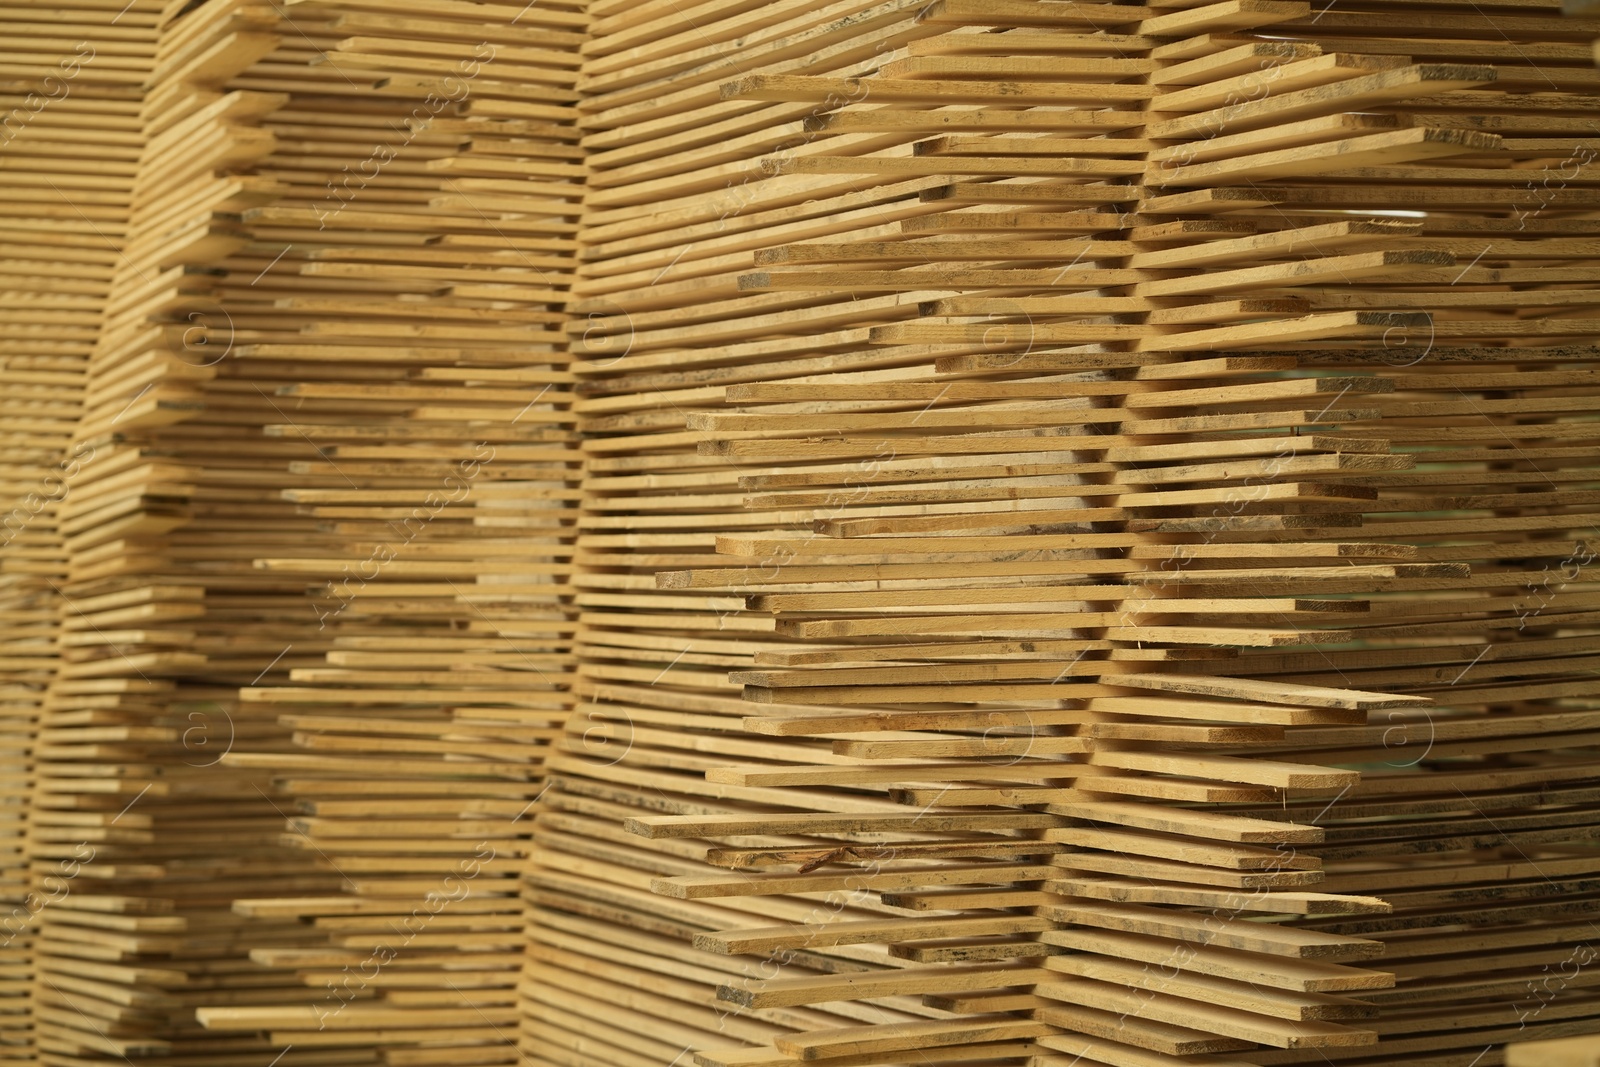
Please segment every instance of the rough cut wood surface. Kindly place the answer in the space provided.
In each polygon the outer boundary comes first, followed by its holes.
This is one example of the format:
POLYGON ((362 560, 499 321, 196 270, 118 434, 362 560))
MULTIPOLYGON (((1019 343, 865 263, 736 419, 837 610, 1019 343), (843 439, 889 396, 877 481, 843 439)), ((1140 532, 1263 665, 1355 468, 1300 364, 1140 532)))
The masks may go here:
POLYGON ((0 481, 11 503, 0 553, 0 725, 6 770, 0 900, 21 911, 0 942, 0 1064, 302 1065, 1220 1067, 1491 1067, 1600 1029, 1594 950, 1600 795, 1600 474, 1600 131, 1599 14, 1553 0, 839 0, 326 0, 72 1, 54 18, 8 11, 0 156, 6 290, 0 481))

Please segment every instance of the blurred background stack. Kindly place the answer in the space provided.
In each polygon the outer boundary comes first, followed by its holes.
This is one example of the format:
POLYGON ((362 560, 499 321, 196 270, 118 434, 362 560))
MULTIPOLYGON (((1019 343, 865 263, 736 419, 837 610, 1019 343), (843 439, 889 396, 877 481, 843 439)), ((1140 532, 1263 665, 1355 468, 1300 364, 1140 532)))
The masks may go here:
POLYGON ((3 245, 4 337, 0 354, 0 600, 0 760, 4 767, 0 843, 0 1064, 33 1063, 31 954, 42 914, 63 892, 56 853, 70 862, 83 837, 41 828, 34 833, 30 873, 29 820, 54 821, 51 813, 30 812, 36 739, 43 696, 59 666, 60 589, 68 574, 58 510, 95 454, 95 443, 74 438, 90 355, 128 226, 130 199, 141 147, 140 88, 152 71, 159 4, 145 0, 66 3, 47 10, 15 4, 0 14, 0 31, 8 45, 0 69, 0 241, 3 245))

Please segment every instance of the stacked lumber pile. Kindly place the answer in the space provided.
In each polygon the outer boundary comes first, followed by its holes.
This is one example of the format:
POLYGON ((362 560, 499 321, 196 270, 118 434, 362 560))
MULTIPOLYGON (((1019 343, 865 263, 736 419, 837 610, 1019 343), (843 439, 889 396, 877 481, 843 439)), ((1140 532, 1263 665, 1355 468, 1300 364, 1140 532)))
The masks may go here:
MULTIPOLYGON (((656 895, 653 881, 702 875, 706 842, 642 839, 627 829, 634 817, 722 812, 750 817, 749 841, 764 843, 795 802, 787 791, 709 783, 704 774, 740 754, 779 753, 788 746, 741 735, 740 719, 748 710, 727 672, 749 665, 755 651, 781 647, 771 619, 744 613, 742 598, 728 590, 657 589, 655 573, 711 563, 718 535, 798 523, 803 513, 745 509, 737 464, 696 451, 703 434, 687 425, 693 414, 721 407, 723 385, 874 363, 866 335, 871 326, 916 315, 916 305, 892 298, 741 293, 753 249, 854 225, 888 230, 940 209, 916 198, 934 179, 899 181, 888 191, 851 192, 852 179, 763 175, 762 160, 779 151, 809 156, 825 146, 805 127, 817 104, 723 99, 722 85, 741 73, 856 75, 938 29, 916 20, 919 4, 709 3, 678 13, 673 4, 596 1, 578 89, 588 175, 580 242, 584 246, 570 310, 586 461, 573 599, 579 610, 577 704, 566 736, 548 759, 552 782, 541 803, 528 889, 535 907, 522 1029, 525 1063, 658 1065, 770 1040, 777 1034, 879 1021, 904 1024, 925 1015, 914 996, 887 1003, 744 1009, 718 1002, 716 990, 767 964, 762 957, 731 956, 693 941, 719 930, 830 914, 803 883, 837 875, 803 876, 794 891, 756 899, 699 892, 656 895)), ((803 953, 843 971, 866 972, 882 950, 849 947, 803 953)), ((893 817, 899 807, 876 791, 829 800, 845 813, 893 817)), ((833 143, 833 151, 867 154, 892 140, 872 132, 833 143)), ((846 914, 876 914, 875 897, 846 914)))
MULTIPOLYGON (((242 531, 268 531, 293 508, 263 503, 276 494, 275 479, 251 485, 242 433, 251 413, 215 400, 228 343, 208 333, 227 317, 218 300, 227 275, 214 264, 249 243, 236 214, 270 196, 269 183, 239 175, 273 148, 258 121, 283 101, 270 93, 221 93, 221 84, 278 45, 269 10, 214 3, 174 21, 173 4, 141 15, 160 35, 138 104, 139 164, 100 332, 89 361, 74 446, 92 451, 57 511, 67 571, 60 585, 60 665, 44 702, 31 828, 34 868, 64 888, 39 918, 34 990, 40 1063, 114 1062, 139 1054, 177 1063, 196 1055, 210 1063, 266 1050, 261 1040, 206 1041, 193 1017, 200 998, 249 998, 258 986, 230 899, 249 889, 328 886, 334 878, 275 844, 281 821, 263 795, 267 778, 219 771, 215 756, 239 734, 271 737, 238 714, 237 692, 266 666, 287 599, 248 581, 249 559, 235 556, 242 531)), ((267 942, 305 936, 281 923, 251 935, 267 942)))
POLYGON ((929 6, 595 5, 580 102, 591 169, 575 315, 588 504, 579 545, 579 701, 552 767, 530 883, 537 911, 523 1047, 532 1063, 724 1064, 961 1062, 1494 1064, 1506 1039, 1600 1026, 1587 972, 1552 1005, 1518 1001, 1539 969, 1570 957, 1591 933, 1594 806, 1593 568, 1595 210, 1588 22, 1560 20, 1556 2, 1456 10, 1423 3, 1096 4, 948 0, 929 6))
MULTIPOLYGON (((5 665, 18 694, 17 729, 30 729, 55 642, 33 619, 61 615, 66 633, 46 704, 32 839, 34 874, 61 888, 31 925, 43 930, 39 967, 9 970, 20 1003, 34 989, 46 1062, 263 1062, 297 1044, 292 1063, 362 1063, 393 1047, 397 1063, 507 1062, 524 935, 519 879, 544 746, 566 713, 569 623, 562 596, 576 492, 562 312, 582 169, 570 119, 583 17, 570 5, 451 9, 399 18, 370 4, 272 6, 215 0, 120 13, 147 41, 141 68, 120 57, 125 163, 110 148, 82 199, 114 236, 75 357, 72 403, 41 456, 92 455, 60 510, 64 547, 39 523, 26 557, 51 561, 61 601, 19 605, 19 634, 42 650, 5 665), (100 310, 106 321, 91 361, 85 359, 100 310)), ((78 116, 79 140, 116 142, 115 127, 78 116)), ((26 735, 16 742, 18 803, 27 802, 26 735)), ((28 165, 66 171, 57 154, 28 165)))
POLYGON ((1375 714, 1364 729, 1320 730, 1278 745, 1276 757, 1363 766, 1364 781, 1332 807, 1289 804, 1289 817, 1321 817, 1326 892, 1379 894, 1394 908, 1392 915, 1303 920, 1300 929, 1380 941, 1395 989, 1366 998, 1379 1007, 1379 1049, 1333 1057, 1339 1062, 1497 1062, 1503 1042, 1595 1030, 1599 1011, 1592 972, 1573 980, 1573 964, 1590 953, 1597 772, 1593 755, 1595 616, 1591 593, 1594 527, 1596 292, 1595 236, 1600 142, 1579 116, 1600 82, 1587 50, 1600 21, 1561 19, 1555 4, 1445 14, 1421 5, 1342 5, 1279 27, 1285 36, 1472 77, 1480 65, 1494 80, 1381 107, 1426 130, 1436 153, 1452 138, 1467 152, 1399 164, 1395 156, 1370 158, 1354 169, 1287 180, 1253 171, 1244 190, 1214 190, 1213 199, 1252 199, 1288 213, 1305 204, 1358 211, 1406 207, 1422 212, 1420 235, 1383 245, 1387 254, 1452 256, 1444 269, 1411 268, 1369 284, 1305 292, 1314 309, 1422 315, 1423 322, 1356 348, 1329 339, 1297 357, 1307 373, 1372 368, 1385 390, 1370 396, 1379 417, 1350 425, 1358 436, 1414 458, 1414 470, 1353 480, 1378 498, 1364 508, 1364 540, 1408 544, 1439 577, 1401 582, 1333 579, 1301 587, 1366 595, 1372 618, 1354 629, 1357 642, 1309 653, 1259 653, 1241 657, 1237 673, 1257 679, 1402 691, 1435 701, 1429 715, 1375 714))
MULTIPOLYGON (((23 505, 0 566, 0 727, 9 741, 0 897, 27 913, 0 955, 0 1063, 781 1067, 953 1063, 1050 1067, 1489 1067, 1507 1042, 1600 1032, 1593 940, 1600 794, 1596 564, 1600 190, 1595 17, 1562 17, 1560 0, 1155 0, 697 0, 173 2, 80 5, 73 18, 106 27, 62 94, 6 128, 9 318, 2 483, 23 505)), ((14 94, 74 42, 18 15, 14 94)))
MULTIPOLYGON (((1587 1035, 1539 1041, 1519 1041, 1508 1046, 1506 1050, 1507 1067, 1590 1067, 1600 1063, 1600 1037, 1587 1035)), ((1574 957, 1561 965, 1553 975, 1548 964, 1542 967, 1537 981, 1530 981, 1527 991, 1543 1002, 1560 995, 1561 988, 1581 973, 1582 965, 1593 961, 1574 957), (1552 990, 1552 982, 1559 984, 1552 990)), ((1591 15, 1600 14, 1600 4, 1590 0, 1565 0, 1563 10, 1570 14, 1591 15)), ((1600 61, 1600 41, 1596 41, 1596 57, 1600 61)))
POLYGON ((338 876, 337 892, 308 894, 257 886, 232 904, 235 914, 312 929, 311 942, 253 940, 249 957, 288 984, 248 1000, 206 1000, 198 1018, 212 1033, 263 1032, 303 1063, 510 1064, 525 927, 520 885, 545 750, 568 712, 571 623, 564 601, 578 491, 564 325, 582 168, 571 117, 583 17, 571 4, 433 6, 395 13, 356 3, 286 8, 279 47, 224 88, 282 94, 283 102, 261 125, 276 143, 252 174, 276 186, 275 200, 242 213, 251 242, 224 261, 233 347, 219 401, 250 413, 233 432, 248 456, 249 483, 281 522, 234 542, 225 566, 250 588, 248 607, 282 594, 283 621, 235 712, 257 732, 220 756, 219 773, 272 775, 276 810, 256 802, 303 861, 338 876))
POLYGON ((62 605, 58 593, 68 570, 57 514, 96 451, 93 442, 73 440, 89 357, 127 225, 130 195, 140 148, 139 87, 153 65, 157 3, 80 0, 47 12, 16 4, 0 14, 0 30, 9 45, 0 69, 0 170, 7 194, 0 200, 0 241, 3 245, 4 351, 0 358, 0 497, 4 528, 0 532, 0 761, 4 762, 0 847, 0 1064, 33 1063, 30 960, 41 916, 75 888, 70 874, 85 855, 84 830, 67 828, 53 812, 29 812, 35 744, 43 695, 58 667, 57 640, 62 605))

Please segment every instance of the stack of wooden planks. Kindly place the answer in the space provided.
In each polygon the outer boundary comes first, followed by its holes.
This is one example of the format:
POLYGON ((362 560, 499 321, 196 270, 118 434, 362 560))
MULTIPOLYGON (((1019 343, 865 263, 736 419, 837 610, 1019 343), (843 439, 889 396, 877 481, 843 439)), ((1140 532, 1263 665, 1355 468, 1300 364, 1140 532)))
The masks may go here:
POLYGON ((79 283, 86 322, 55 439, 37 400, 40 366, 6 358, 19 390, 16 484, 59 456, 82 456, 53 542, 54 510, 6 555, 8 571, 55 574, 55 601, 17 582, 17 657, 4 665, 17 700, 16 810, 32 796, 31 856, 50 906, 23 925, 44 930, 38 967, 8 969, 19 1007, 35 992, 45 1062, 245 1063, 290 1053, 299 1064, 509 1062, 524 925, 519 879, 545 744, 566 714, 570 630, 563 594, 577 486, 568 397, 564 303, 582 170, 570 119, 583 17, 567 4, 388 11, 379 4, 282 5, 213 0, 84 12, 81 27, 109 18, 145 43, 112 47, 122 101, 79 110, 72 148, 105 139, 99 172, 68 179, 61 144, 38 142, 24 164, 84 193, 39 213, 65 219, 70 208, 107 241, 102 278, 79 283), (38 783, 27 779, 28 736, 48 677, 38 783))
POLYGON ((531 882, 538 909, 524 1050, 537 1063, 1025 1062, 1067 1064, 1493 1063, 1512 1036, 1597 1027, 1588 971, 1551 1004, 1525 996, 1530 979, 1584 949, 1593 904, 1592 615, 1595 306, 1592 22, 1560 19, 1558 5, 1276 2, 1124 4, 947 0, 929 5, 595 5, 579 104, 590 168, 575 316, 588 497, 578 556, 579 705, 552 767, 531 882))
MULTIPOLYGON (((755 249, 861 226, 884 232, 942 209, 917 198, 935 179, 897 180, 891 189, 854 192, 855 179, 763 174, 762 161, 781 151, 800 158, 825 149, 864 156, 894 140, 874 131, 827 144, 806 127, 819 104, 725 99, 723 85, 742 74, 849 76, 869 72, 908 43, 939 32, 917 19, 918 3, 708 3, 678 12, 672 3, 595 2, 578 90, 588 176, 571 322, 585 463, 574 601, 579 609, 577 701, 567 734, 548 759, 552 783, 541 804, 529 882, 534 909, 522 1034, 528 1064, 661 1065, 758 1044, 787 1033, 887 1022, 889 1033, 928 1017, 917 997, 898 994, 869 1004, 849 996, 742 1006, 718 1000, 718 989, 784 967, 869 978, 883 952, 874 945, 795 942, 775 961, 703 940, 739 927, 820 920, 835 913, 820 895, 836 889, 848 872, 801 875, 757 898, 742 895, 750 875, 706 868, 707 841, 639 837, 632 819, 744 815, 728 845, 802 843, 779 827, 813 796, 864 829, 903 810, 873 785, 858 793, 786 790, 707 781, 706 772, 743 756, 783 756, 794 744, 744 735, 740 719, 750 711, 727 674, 784 645, 770 617, 744 612, 741 595, 729 588, 658 588, 655 573, 714 564, 718 536, 798 524, 807 511, 746 507, 738 463, 696 449, 705 436, 689 419, 722 406, 723 387, 880 363, 866 345, 870 327, 916 315, 916 305, 871 294, 750 294, 739 290, 755 249)), ((876 896, 847 904, 843 918, 883 917, 876 896)))
POLYGON ((274 200, 242 212, 250 242, 224 259, 232 350, 218 404, 249 412, 231 432, 246 457, 242 479, 274 522, 228 544, 225 566, 251 587, 241 608, 281 592, 283 612, 236 710, 262 737, 240 737, 216 772, 272 775, 276 789, 254 809, 274 819, 283 846, 338 877, 337 892, 309 894, 262 889, 239 894, 232 911, 263 923, 294 922, 314 932, 310 940, 254 941, 249 957, 289 983, 269 995, 205 1001, 198 1018, 211 1033, 264 1032, 289 1063, 511 1064, 525 925, 520 887, 545 750, 568 712, 571 621, 564 601, 578 491, 564 323, 582 170, 571 117, 583 17, 570 5, 347 5, 287 5, 274 50, 222 88, 280 95, 261 127, 275 142, 250 175, 275 187, 274 200))
POLYGON ((87 373, 73 451, 85 456, 58 513, 67 573, 60 585, 60 666, 45 697, 32 802, 31 855, 41 886, 57 887, 40 917, 33 978, 39 1062, 70 1065, 147 1056, 167 1062, 217 1062, 266 1050, 259 1038, 222 1041, 205 1038, 193 1016, 200 1002, 251 998, 264 983, 246 957, 249 942, 304 939, 290 924, 265 925, 245 937, 230 900, 247 889, 328 887, 336 878, 275 843, 282 821, 263 794, 268 779, 219 770, 215 757, 240 734, 265 744, 278 734, 239 715, 237 692, 272 660, 261 653, 287 615, 287 598, 249 579, 250 562, 235 547, 253 531, 269 530, 293 509, 258 505, 277 493, 278 478, 250 481, 249 408, 224 402, 227 346, 219 297, 227 275, 216 264, 249 242, 236 213, 272 195, 265 182, 240 175, 273 148, 259 120, 283 101, 270 93, 222 93, 222 83, 277 47, 271 10, 217 2, 177 19, 179 5, 145 5, 136 15, 156 47, 139 78, 138 159, 126 224, 87 373))
POLYGON ((0 1063, 601 1067, 966 1064, 982 1067, 1491 1067, 1507 1043, 1600 1032, 1596 960, 1600 499, 1598 18, 1547 0, 489 0, 138 0, 128 7, 73 0, 70 34, 22 13, 0 24, 27 47, 4 68, 20 107, 4 125, 8 307, 0 485, 19 502, 0 548, 0 731, 7 744, 0 897, 22 911, 0 946, 0 1063))
POLYGON ((116 878, 118 893, 82 908, 151 915, 93 920, 59 905, 48 930, 64 943, 77 923, 127 932, 113 949, 62 948, 39 969, 54 1055, 214 1062, 298 1044, 298 1063, 372 1062, 380 1046, 434 1045, 408 1062, 463 1062, 463 1045, 498 1044, 520 965, 522 916, 516 876, 542 741, 564 712, 562 604, 571 432, 563 407, 563 268, 570 258, 574 137, 564 132, 578 19, 569 13, 409 21, 361 10, 217 3, 169 13, 143 119, 147 144, 124 273, 113 293, 81 434, 113 434, 97 483, 74 494, 80 536, 67 589, 89 647, 51 693, 61 744, 38 800, 127 847, 101 850, 96 876, 116 878), (83 712, 84 692, 113 693, 107 711, 83 712), (536 187, 506 177, 532 165, 550 172, 536 187), (106 802, 90 801, 84 777, 99 774, 106 802), (557 99, 537 106, 521 99, 530 87, 557 99), (106 816, 75 814, 117 800, 106 816))
MULTIPOLYGON (((90 893, 70 875, 92 847, 87 830, 67 828, 53 812, 29 811, 41 703, 57 668, 62 603, 59 594, 68 569, 58 515, 96 451, 93 441, 74 441, 88 362, 127 226, 131 191, 140 150, 139 87, 152 68, 158 3, 76 0, 47 11, 13 4, 0 14, 0 33, 9 44, 0 69, 0 237, 3 246, 4 340, 0 344, 0 600, 0 760, 4 767, 0 841, 0 1064, 33 1063, 31 952, 45 914, 71 892, 90 893)), ((49 760, 53 737, 45 736, 40 754, 49 760)))

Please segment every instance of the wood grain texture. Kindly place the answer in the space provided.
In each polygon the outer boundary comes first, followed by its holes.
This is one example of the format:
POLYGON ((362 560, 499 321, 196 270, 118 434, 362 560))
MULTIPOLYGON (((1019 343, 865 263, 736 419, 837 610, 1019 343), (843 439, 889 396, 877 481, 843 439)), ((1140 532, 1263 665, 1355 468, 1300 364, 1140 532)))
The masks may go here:
MULTIPOLYGON (((534 4, 407 0, 81 4, 64 24, 106 23, 65 97, 3 124, 8 342, 0 482, 24 502, 0 560, 0 717, 12 810, 0 832, 0 900, 67 889, 0 950, 0 1064, 766 1065, 1489 1067, 1508 1043, 1600 1032, 1593 954, 1599 773, 1596 389, 1598 20, 1549 0, 1150 0, 559 0, 534 4), (27 488, 65 460, 80 467, 32 514, 27 488)), ((3 81, 22 94, 72 36, 14 15, 3 81)))

